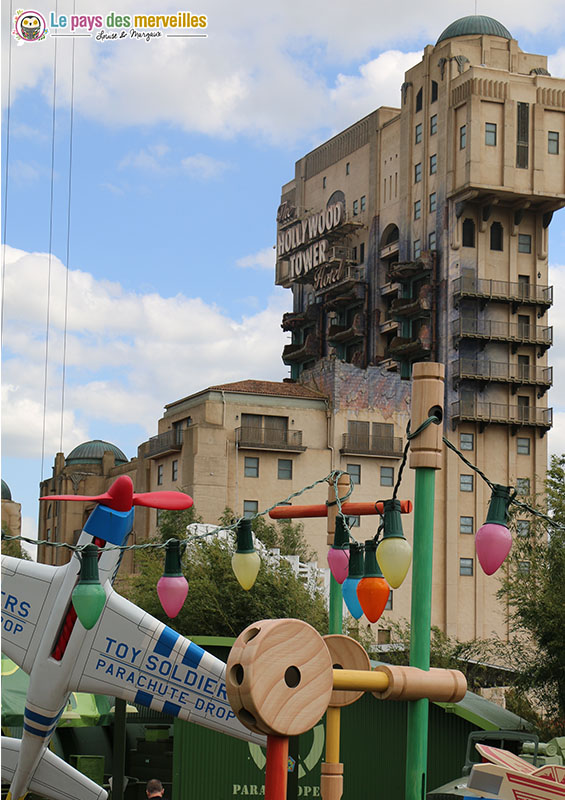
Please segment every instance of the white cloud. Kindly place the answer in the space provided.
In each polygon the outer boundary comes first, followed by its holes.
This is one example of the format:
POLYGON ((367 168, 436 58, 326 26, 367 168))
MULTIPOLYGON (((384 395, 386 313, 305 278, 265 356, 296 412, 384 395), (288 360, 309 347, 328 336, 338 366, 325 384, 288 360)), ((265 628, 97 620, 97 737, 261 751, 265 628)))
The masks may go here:
MULTIPOLYGON (((289 295, 281 290, 275 291, 265 309, 234 321, 217 307, 180 294, 173 297, 124 291, 119 283, 97 280, 89 273, 73 270, 69 271, 69 299, 67 341, 67 373, 64 451, 92 437, 91 428, 101 429, 101 424, 114 425, 139 424, 149 435, 153 435, 164 404, 218 382, 233 381, 251 377, 279 380, 287 374, 279 358, 287 339, 280 329, 281 314, 288 309, 289 295)), ((6 246, 3 421, 4 455, 31 457, 39 454, 42 440, 45 344, 46 278, 49 261, 47 254, 26 252, 6 246)), ((61 364, 63 343, 65 266, 54 256, 51 260, 51 329, 50 336, 45 449, 47 461, 59 450, 61 389, 61 364)))
POLYGON ((240 258, 236 260, 236 266, 243 268, 248 268, 264 270, 271 270, 274 275, 275 263, 275 251, 273 247, 267 247, 253 254, 240 258))
POLYGON ((565 47, 561 47, 555 54, 548 56, 548 68, 552 76, 565 78, 565 47))
POLYGON ((548 405, 554 409, 553 418, 553 427, 548 436, 549 453, 565 453, 565 317, 560 311, 559 300, 565 297, 565 265, 551 265, 549 272, 549 280, 554 289, 554 299, 556 303, 549 313, 549 321, 553 328, 553 346, 549 352, 549 362, 553 367, 554 384, 549 393, 548 405))
POLYGON ((126 154, 121 160, 118 165, 118 169, 124 169, 130 167, 157 172, 166 170, 167 168, 163 161, 164 156, 170 151, 167 145, 157 144, 139 150, 139 151, 126 154))
POLYGON ((185 172, 195 179, 204 180, 208 180, 217 178, 230 167, 229 165, 219 160, 203 154, 194 154, 196 155, 186 157, 181 160, 181 165, 185 172))
MULTIPOLYGON (((161 38, 150 43, 131 41, 101 43, 92 38, 75 41, 75 109, 85 115, 113 126, 171 124, 190 131, 225 137, 244 133, 287 144, 322 128, 334 129, 385 103, 397 105, 399 89, 408 60, 403 45, 421 55, 420 44, 434 43, 441 31, 454 19, 453 3, 437 0, 432 16, 427 5, 406 0, 384 7, 373 0, 358 0, 353 11, 345 4, 329 4, 324 0, 311 0, 306 8, 299 0, 278 4, 249 0, 244 7, 222 0, 216 0, 209 12, 208 38, 203 40, 161 38), (358 71, 352 64, 366 62, 358 71), (337 68, 340 72, 336 82, 332 76, 337 68)), ((541 0, 534 5, 524 0, 499 0, 495 15, 519 39, 522 30, 532 33, 565 29, 565 13, 562 0, 541 0)), ((41 43, 12 48, 12 98, 24 88, 39 88, 49 101, 52 95, 53 38, 41 43)), ((58 102, 69 102, 71 81, 71 42, 58 40, 58 102)), ((126 14, 140 10, 133 0, 123 0, 119 10, 126 14)), ((553 74, 563 74, 561 50, 553 58, 553 74)), ((159 6, 162 13, 179 11, 173 1, 163 0, 159 6)), ((97 11, 102 14, 112 10, 111 4, 99 0, 97 11)), ((70 0, 60 0, 59 14, 71 10, 70 0)), ((49 12, 48 0, 38 0, 42 11, 49 12)), ((3 36, 9 36, 10 23, 3 25, 3 36)))

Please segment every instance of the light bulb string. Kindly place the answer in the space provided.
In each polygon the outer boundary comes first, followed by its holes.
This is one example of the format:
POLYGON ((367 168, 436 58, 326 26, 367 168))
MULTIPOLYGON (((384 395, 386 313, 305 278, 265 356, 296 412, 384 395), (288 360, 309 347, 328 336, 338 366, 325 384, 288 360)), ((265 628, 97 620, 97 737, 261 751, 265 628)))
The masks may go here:
MULTIPOLYGON (((267 514, 278 506, 289 504, 290 500, 303 494, 321 484, 330 482, 334 488, 339 512, 345 520, 341 505, 351 494, 354 486, 349 486, 349 490, 343 498, 339 498, 338 483, 339 477, 347 473, 341 470, 335 470, 324 477, 292 493, 282 500, 257 513, 250 517, 241 517, 235 520, 232 524, 216 526, 213 530, 202 534, 195 534, 178 540, 186 546, 189 543, 218 534, 223 531, 231 532, 236 530, 240 522, 244 519, 254 519, 267 514)), ((90 545, 73 545, 66 542, 57 542, 33 539, 20 535, 16 536, 6 534, 2 531, 1 541, 20 541, 37 546, 43 545, 58 548, 63 548, 79 554, 90 545)), ((117 545, 106 542, 104 551, 119 550, 124 552, 132 550, 166 549, 168 542, 150 542, 125 545, 117 545)), ((345 521, 345 525, 352 538, 351 532, 345 521)))

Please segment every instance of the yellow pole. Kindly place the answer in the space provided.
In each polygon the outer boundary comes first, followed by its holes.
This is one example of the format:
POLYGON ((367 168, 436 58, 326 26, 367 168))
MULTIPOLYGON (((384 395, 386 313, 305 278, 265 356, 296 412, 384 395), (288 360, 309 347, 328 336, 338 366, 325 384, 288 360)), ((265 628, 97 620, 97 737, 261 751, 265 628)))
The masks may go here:
POLYGON ((339 763, 340 757, 340 707, 333 707, 329 706, 326 713, 326 744, 325 761, 328 763, 339 763))

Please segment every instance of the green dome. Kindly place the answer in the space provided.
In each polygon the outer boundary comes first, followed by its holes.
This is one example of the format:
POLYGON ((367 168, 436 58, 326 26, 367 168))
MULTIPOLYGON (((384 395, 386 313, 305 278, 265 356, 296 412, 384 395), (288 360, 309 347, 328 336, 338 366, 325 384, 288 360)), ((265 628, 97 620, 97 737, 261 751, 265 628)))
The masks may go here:
POLYGON ((444 40, 461 36, 474 35, 487 35, 496 36, 508 39, 513 38, 507 29, 498 21, 490 17, 477 15, 472 15, 461 18, 453 22, 445 29, 437 40, 436 45, 444 40))
POLYGON ((114 455, 116 464, 129 462, 127 458, 119 448, 108 442, 100 440, 93 440, 81 444, 76 447, 70 452, 65 461, 66 465, 77 464, 94 463, 101 462, 104 452, 111 451, 114 455))
POLYGON ((11 501, 12 499, 11 492, 9 487, 6 482, 2 479, 1 482, 1 499, 11 501))

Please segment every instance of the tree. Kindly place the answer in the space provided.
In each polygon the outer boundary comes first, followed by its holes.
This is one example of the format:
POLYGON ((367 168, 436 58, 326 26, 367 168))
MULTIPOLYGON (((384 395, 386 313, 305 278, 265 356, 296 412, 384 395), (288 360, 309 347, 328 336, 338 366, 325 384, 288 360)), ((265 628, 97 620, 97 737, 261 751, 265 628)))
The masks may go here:
MULTIPOLYGON (((532 517, 528 532, 516 519, 514 542, 498 597, 507 603, 510 623, 516 636, 517 677, 515 682, 517 702, 522 702, 524 692, 530 692, 541 709, 552 735, 565 735, 565 455, 551 457, 546 483, 546 503, 539 509, 551 516, 558 527, 532 517)), ((527 515, 518 511, 516 515, 521 521, 527 515)))
MULTIPOLYGON (((307 563, 316 560, 316 553, 309 545, 305 537, 303 523, 295 523, 290 520, 279 520, 275 523, 269 523, 260 515, 252 520, 252 530, 256 537, 269 549, 279 548, 281 555, 298 555, 302 562, 307 563)), ((229 526, 235 522, 237 518, 230 508, 226 507, 219 520, 219 524, 229 526)))
MULTIPOLYGON (((231 558, 235 547, 229 540, 207 537, 189 544, 184 560, 184 572, 189 582, 189 593, 182 610, 172 624, 180 632, 187 636, 203 635, 236 636, 251 623, 261 619, 295 617, 307 621, 321 633, 326 633, 328 622, 325 600, 320 590, 310 591, 294 573, 291 567, 283 558, 264 557, 255 585, 248 593, 240 587, 231 569, 231 558)), ((163 571, 163 550, 140 551, 138 558, 139 572, 129 578, 128 597, 158 619, 169 622, 159 603, 155 586, 163 571)))
POLYGON ((1 535, 2 534, 1 552, 5 555, 19 558, 23 560, 31 560, 29 554, 23 549, 21 541, 16 539, 4 538, 13 536, 13 533, 6 523, 2 523, 1 535))
POLYGON ((180 539, 185 539, 187 535, 187 526, 194 523, 199 523, 203 522, 202 518, 197 514, 194 505, 191 508, 183 510, 164 510, 160 512, 157 530, 159 538, 164 542, 171 538, 180 539))

